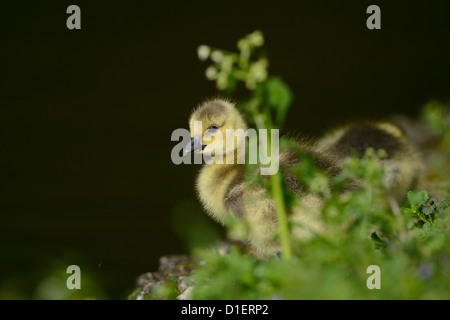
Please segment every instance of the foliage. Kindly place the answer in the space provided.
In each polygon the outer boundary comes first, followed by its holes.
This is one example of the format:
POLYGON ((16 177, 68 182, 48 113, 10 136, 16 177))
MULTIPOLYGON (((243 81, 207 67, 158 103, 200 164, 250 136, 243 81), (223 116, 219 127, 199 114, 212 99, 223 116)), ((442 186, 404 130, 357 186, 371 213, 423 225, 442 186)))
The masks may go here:
POLYGON ((422 120, 428 127, 431 131, 441 137, 441 143, 444 148, 450 149, 450 114, 439 101, 432 100, 425 105, 422 112, 422 120))
MULTIPOLYGON (((379 160, 384 155, 369 149, 361 160, 355 156, 348 159, 345 169, 336 177, 330 178, 315 167, 313 160, 302 154, 302 162, 291 171, 309 188, 310 193, 319 195, 324 201, 321 217, 327 226, 326 232, 299 243, 292 242, 289 236, 291 227, 287 222, 286 217, 293 200, 279 178, 270 179, 269 187, 276 202, 279 226, 279 236, 283 245, 282 259, 258 260, 251 255, 234 248, 224 255, 209 249, 198 250, 198 256, 205 261, 192 275, 194 286, 193 299, 450 299, 450 244, 449 233, 450 223, 448 199, 441 201, 424 190, 407 192, 405 203, 400 205, 392 198, 382 182, 383 170, 379 160), (381 289, 368 289, 366 282, 370 274, 367 270, 370 265, 379 265, 381 272, 381 289), (350 192, 345 189, 349 182, 358 179, 360 187, 350 192)), ((203 61, 209 58, 214 63, 205 70, 207 78, 215 81, 218 90, 232 92, 242 82, 250 93, 249 98, 237 106, 251 118, 254 125, 259 128, 277 128, 283 125, 292 97, 290 90, 281 78, 268 76, 268 60, 260 51, 264 41, 262 33, 257 31, 238 41, 239 54, 203 46, 199 47, 198 54, 203 61)), ((432 102, 425 107, 422 116, 423 122, 438 136, 444 147, 438 151, 442 154, 449 151, 450 124, 448 113, 440 103, 432 102)), ((447 161, 440 169, 450 172, 447 161)))
POLYGON ((380 203, 380 199, 387 198, 380 183, 371 183, 378 178, 373 169, 379 164, 374 155, 366 155, 365 160, 359 162, 353 159, 344 175, 354 174, 365 177, 363 187, 343 197, 336 192, 330 193, 324 206, 322 217, 329 227, 327 233, 316 237, 306 243, 295 244, 300 250, 289 260, 258 261, 250 255, 234 250, 228 255, 222 255, 210 250, 201 251, 199 256, 207 262, 196 270, 193 281, 196 285, 194 292, 194 299, 448 299, 450 295, 450 280, 449 209, 442 204, 442 211, 436 208, 429 214, 434 214, 433 223, 417 223, 417 219, 421 214, 421 209, 428 208, 429 197, 425 191, 408 193, 408 202, 400 209, 403 214, 396 216, 386 200, 380 203), (366 285, 366 281, 369 276, 366 269, 373 264, 379 266, 381 271, 381 290, 369 290, 366 285), (345 222, 345 231, 341 228, 345 222))

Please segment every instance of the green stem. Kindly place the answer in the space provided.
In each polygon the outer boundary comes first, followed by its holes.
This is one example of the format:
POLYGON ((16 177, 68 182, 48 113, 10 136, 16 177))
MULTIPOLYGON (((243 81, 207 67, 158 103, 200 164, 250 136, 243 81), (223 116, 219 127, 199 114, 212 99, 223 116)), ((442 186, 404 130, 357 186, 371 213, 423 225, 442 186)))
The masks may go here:
POLYGON ((292 255, 291 251, 287 218, 287 214, 285 205, 284 200, 282 187, 280 174, 278 173, 270 176, 272 194, 275 201, 277 218, 278 225, 278 229, 282 252, 282 259, 290 259, 292 255))
MULTIPOLYGON (((271 188, 272 196, 275 202, 275 206, 277 218, 278 232, 281 247, 282 259, 286 260, 292 258, 292 253, 290 243, 289 231, 287 217, 287 213, 285 204, 283 191, 282 184, 282 177, 279 172, 270 176, 271 188)), ((254 115, 255 121, 260 129, 262 127, 268 129, 268 143, 267 150, 271 150, 271 135, 270 130, 273 129, 270 116, 266 109, 266 113, 254 115)))

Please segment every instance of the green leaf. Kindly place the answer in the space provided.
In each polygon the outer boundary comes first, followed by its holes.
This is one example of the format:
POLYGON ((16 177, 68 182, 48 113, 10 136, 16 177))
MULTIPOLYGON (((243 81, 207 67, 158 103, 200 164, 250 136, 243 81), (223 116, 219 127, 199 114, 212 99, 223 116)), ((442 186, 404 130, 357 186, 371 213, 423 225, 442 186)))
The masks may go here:
POLYGON ((423 109, 421 118, 422 117, 423 122, 435 133, 438 134, 442 134, 445 129, 445 120, 444 107, 442 103, 438 101, 433 101, 428 102, 423 109))
POLYGON ((280 78, 276 77, 269 77, 266 82, 267 98, 267 102, 270 106, 270 107, 276 111, 276 123, 279 125, 284 123, 285 117, 288 109, 293 100, 293 96, 291 91, 285 82, 283 82, 280 78))
POLYGON ((411 209, 410 208, 406 208, 402 207, 401 210, 402 214, 407 216, 410 217, 416 217, 416 213, 411 209))
POLYGON ((423 228, 424 231, 429 232, 432 230, 432 226, 428 223, 425 223, 422 228, 423 228))
POLYGON ((444 210, 450 207, 450 199, 448 198, 447 198, 443 200, 442 201, 439 205, 439 209, 442 210, 444 210))
POLYGON ((376 233, 377 232, 373 232, 371 235, 371 238, 373 241, 376 249, 383 248, 387 247, 386 246, 386 242, 381 239, 376 233))
POLYGON ((428 198, 428 192, 425 190, 421 190, 423 191, 417 192, 409 191, 407 194, 407 198, 410 204, 415 207, 419 206, 422 202, 427 200, 428 198))

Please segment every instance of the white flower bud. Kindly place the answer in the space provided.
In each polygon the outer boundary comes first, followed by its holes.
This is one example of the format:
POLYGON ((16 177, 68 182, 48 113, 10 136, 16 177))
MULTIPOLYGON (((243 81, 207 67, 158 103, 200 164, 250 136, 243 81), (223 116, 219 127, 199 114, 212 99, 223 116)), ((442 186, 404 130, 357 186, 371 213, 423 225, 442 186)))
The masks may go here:
POLYGON ((261 31, 256 31, 248 35, 248 41, 254 46, 258 47, 263 45, 264 43, 264 39, 263 35, 261 31))
POLYGON ((217 89, 221 91, 226 89, 228 85, 228 74, 224 72, 222 72, 218 75, 217 79, 216 84, 217 89))
POLYGON ((216 68, 212 66, 209 66, 205 71, 205 75, 208 80, 215 80, 217 78, 218 72, 216 68))
POLYGON ((205 61, 209 57, 210 53, 210 47, 209 47, 205 45, 202 45, 197 48, 197 53, 198 57, 201 61, 205 61))
POLYGON ((251 64, 249 70, 249 74, 250 78, 254 80, 256 82, 261 82, 266 80, 268 75, 267 70, 268 65, 268 61, 265 59, 261 59, 251 64))
POLYGON ((222 52, 216 50, 211 53, 211 60, 216 63, 220 63, 223 59, 224 56, 222 52))

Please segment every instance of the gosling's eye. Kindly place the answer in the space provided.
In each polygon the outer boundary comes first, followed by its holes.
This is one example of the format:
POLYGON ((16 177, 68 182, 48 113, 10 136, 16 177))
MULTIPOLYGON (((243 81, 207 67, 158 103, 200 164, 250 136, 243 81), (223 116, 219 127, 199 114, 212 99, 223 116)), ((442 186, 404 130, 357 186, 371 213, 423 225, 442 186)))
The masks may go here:
POLYGON ((218 126, 214 125, 210 125, 212 126, 208 127, 207 131, 210 133, 214 133, 218 130, 218 126))

